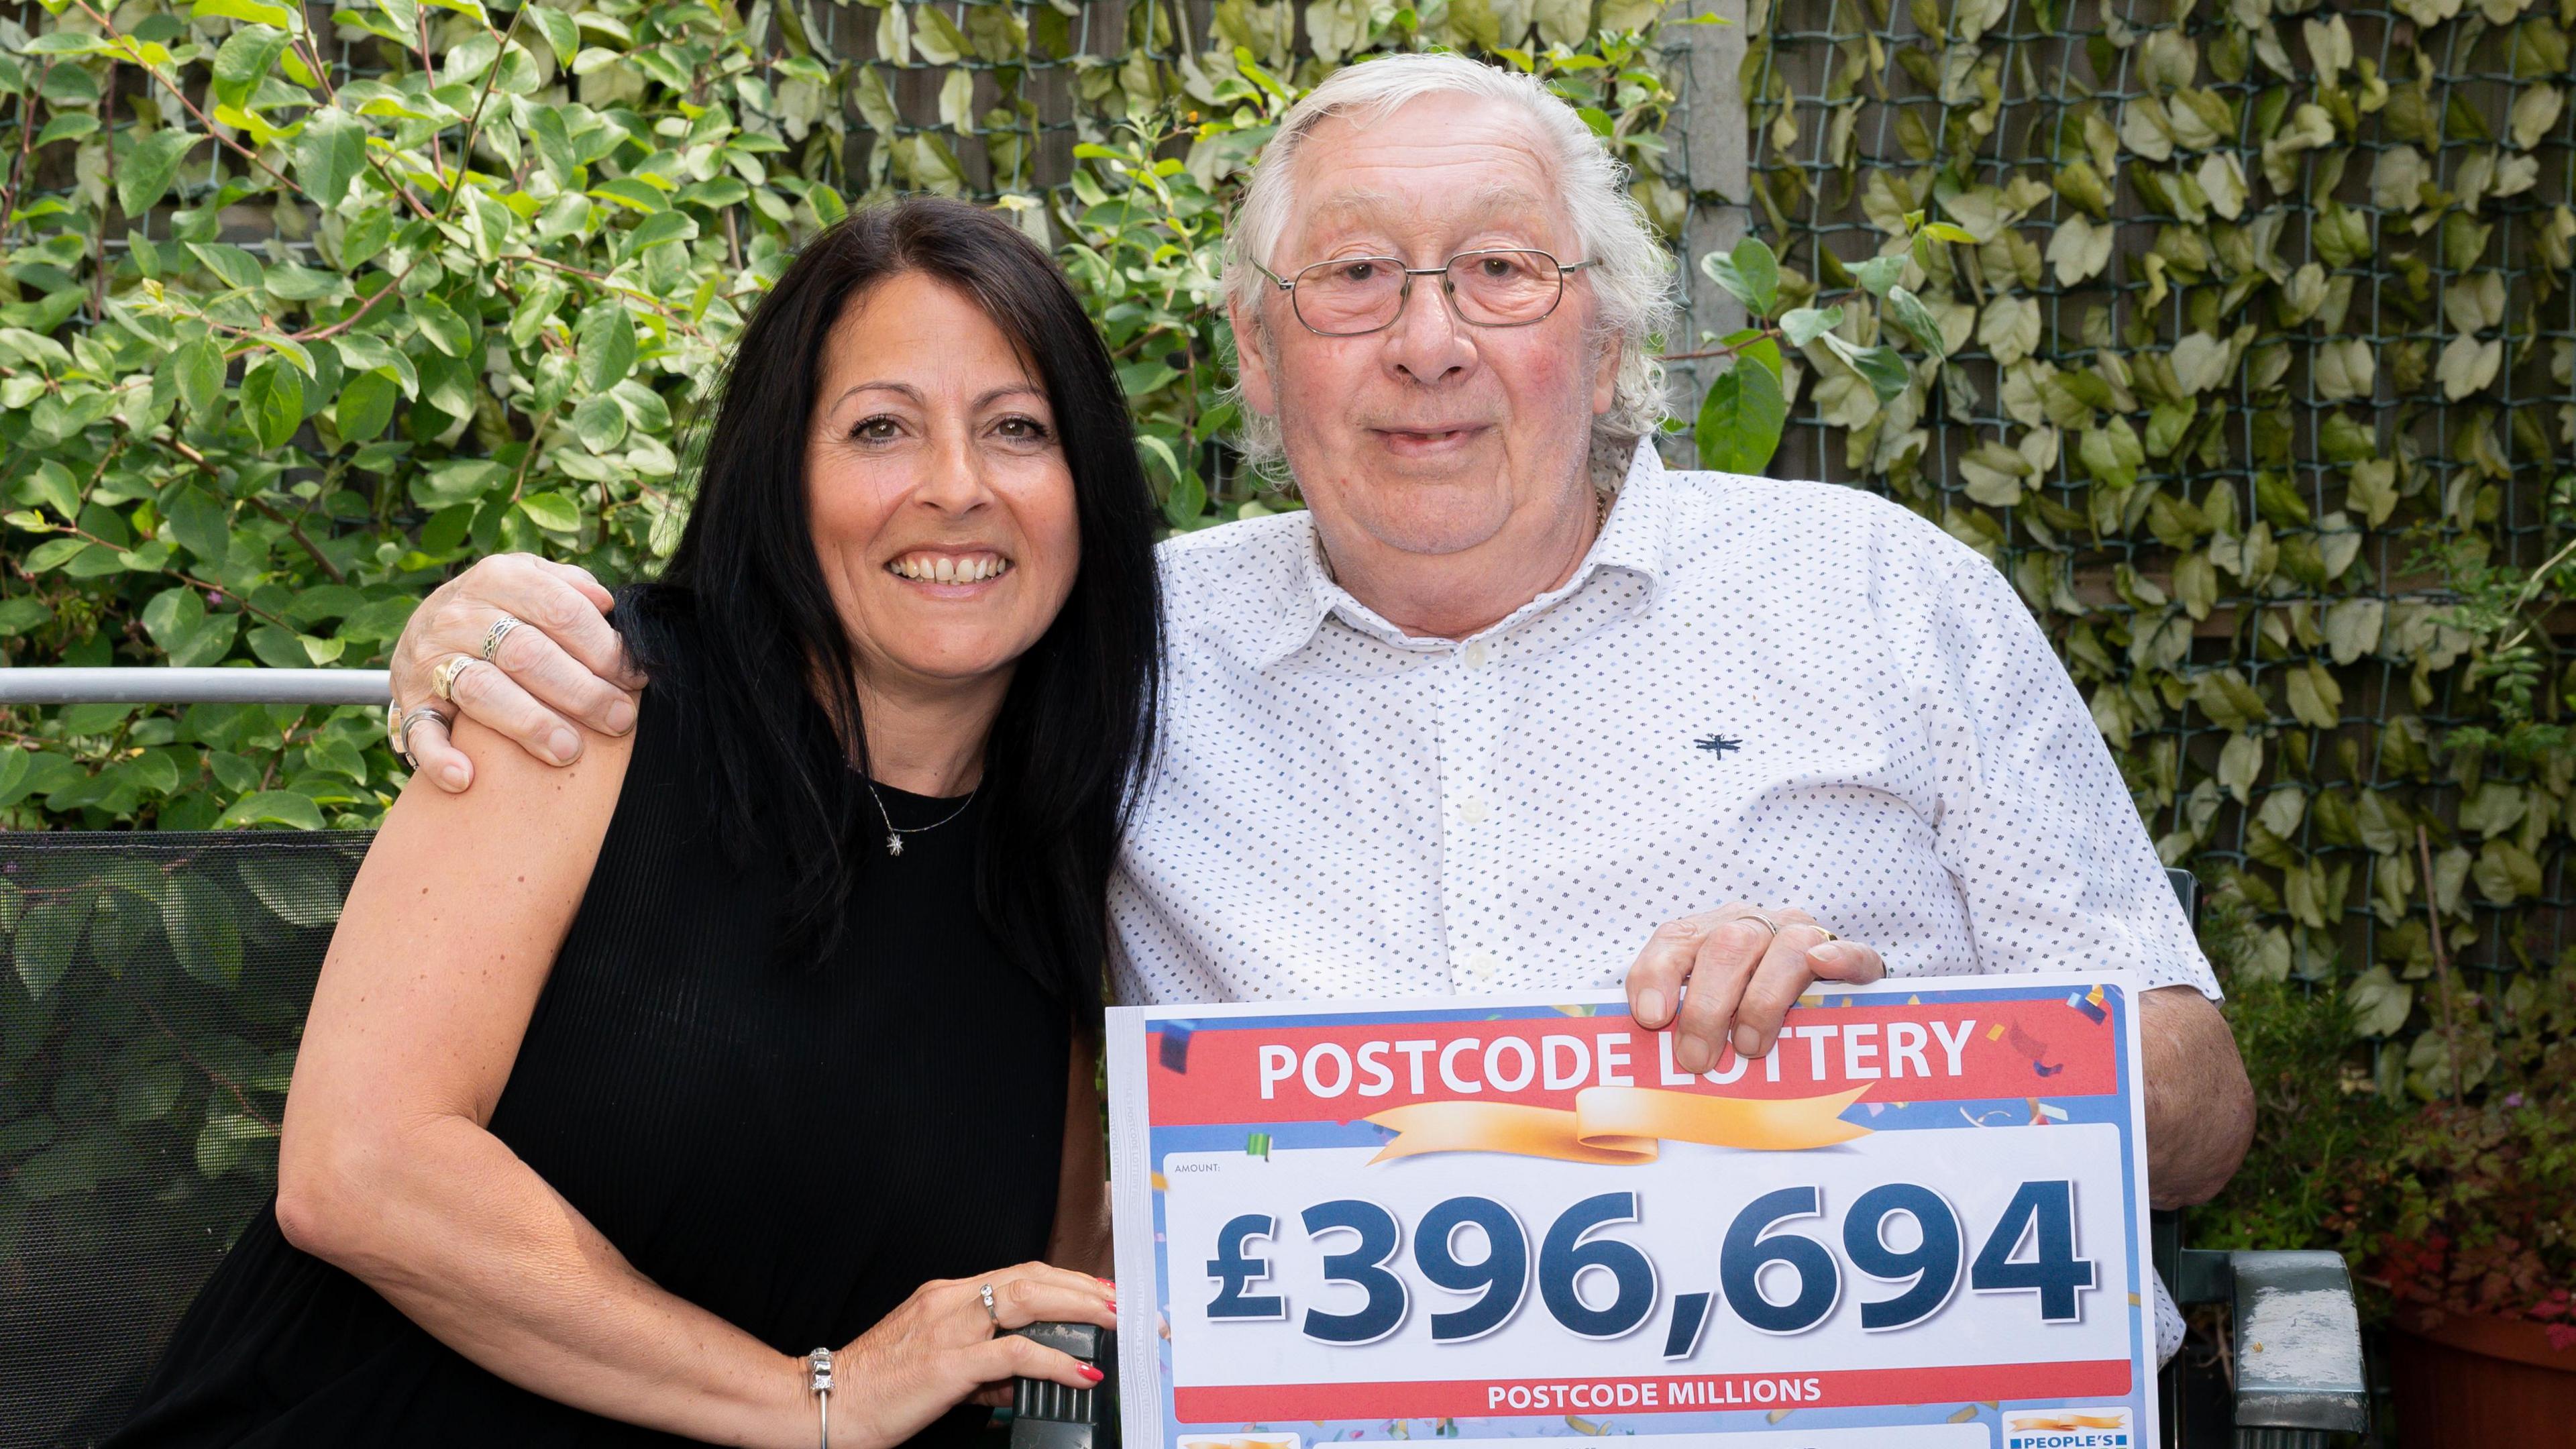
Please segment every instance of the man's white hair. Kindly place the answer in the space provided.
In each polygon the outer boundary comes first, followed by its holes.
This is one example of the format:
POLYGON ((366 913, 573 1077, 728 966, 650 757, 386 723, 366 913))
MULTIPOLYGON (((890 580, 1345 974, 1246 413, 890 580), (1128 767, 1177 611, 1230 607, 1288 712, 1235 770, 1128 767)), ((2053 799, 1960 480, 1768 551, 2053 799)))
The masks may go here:
MULTIPOLYGON (((1276 256, 1292 216, 1298 152, 1319 123, 1338 115, 1366 125, 1423 96, 1460 94, 1504 102, 1523 116, 1552 171, 1581 256, 1598 264, 1585 271, 1597 301, 1593 332, 1597 345, 1620 350, 1614 400, 1593 422, 1591 476, 1606 491, 1624 477, 1636 441, 1657 431, 1670 413, 1664 371, 1654 349, 1677 315, 1672 257, 1627 189, 1628 171, 1573 108, 1534 76, 1488 66, 1455 54, 1405 52, 1338 69, 1289 109, 1253 171, 1229 234, 1223 280, 1230 301, 1247 317, 1259 319, 1264 296, 1277 289, 1251 263, 1260 261, 1284 275, 1304 260, 1276 256)), ((1240 442, 1250 467, 1277 474, 1284 460, 1278 422, 1245 407, 1240 442)), ((1270 346, 1265 338, 1237 338, 1237 345, 1270 346)))

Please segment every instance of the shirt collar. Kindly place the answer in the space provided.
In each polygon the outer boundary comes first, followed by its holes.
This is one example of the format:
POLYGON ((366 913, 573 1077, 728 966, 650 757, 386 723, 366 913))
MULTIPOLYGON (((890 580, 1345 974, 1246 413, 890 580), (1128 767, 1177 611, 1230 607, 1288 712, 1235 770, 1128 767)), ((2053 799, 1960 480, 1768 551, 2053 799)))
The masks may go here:
MULTIPOLYGON (((1649 605, 1660 592, 1667 571, 1673 480, 1649 440, 1640 440, 1602 531, 1574 575, 1562 586, 1530 601, 1478 636, 1500 635, 1584 588, 1603 569, 1634 573, 1646 583, 1645 600, 1649 605)), ((1298 562, 1297 581, 1282 600, 1279 616, 1257 663, 1271 668, 1312 641, 1326 619, 1338 615, 1346 624, 1395 648, 1425 652, 1447 649, 1459 641, 1409 636, 1340 587, 1330 576, 1309 515, 1302 515, 1295 553, 1298 562)))

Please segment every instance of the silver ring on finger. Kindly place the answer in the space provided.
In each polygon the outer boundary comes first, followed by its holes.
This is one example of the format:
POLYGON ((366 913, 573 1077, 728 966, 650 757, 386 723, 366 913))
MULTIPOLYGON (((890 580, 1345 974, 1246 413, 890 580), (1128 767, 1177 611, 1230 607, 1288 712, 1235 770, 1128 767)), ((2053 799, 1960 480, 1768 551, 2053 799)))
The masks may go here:
POLYGON ((432 681, 434 691, 441 700, 454 704, 454 689, 457 678, 466 668, 482 662, 470 655, 458 654, 449 657, 433 672, 432 681))
POLYGON ((417 769, 418 765, 408 745, 409 735, 414 727, 424 719, 435 719, 444 724, 448 718, 443 712, 428 706, 420 706, 408 711, 403 717, 398 732, 396 752, 408 768, 417 769))
POLYGON ((510 631, 520 626, 523 621, 505 613, 498 617, 488 629, 481 646, 481 659, 488 663, 497 663, 496 655, 501 643, 510 631))
POLYGON ((1728 917, 1729 921, 1750 921, 1763 925, 1774 940, 1780 935, 1781 925, 1767 914, 1759 911, 1747 911, 1728 917))
POLYGON ((979 1293, 982 1306, 993 1328, 998 1330, 1000 1326, 993 1286, 988 1282, 980 1286, 979 1293))

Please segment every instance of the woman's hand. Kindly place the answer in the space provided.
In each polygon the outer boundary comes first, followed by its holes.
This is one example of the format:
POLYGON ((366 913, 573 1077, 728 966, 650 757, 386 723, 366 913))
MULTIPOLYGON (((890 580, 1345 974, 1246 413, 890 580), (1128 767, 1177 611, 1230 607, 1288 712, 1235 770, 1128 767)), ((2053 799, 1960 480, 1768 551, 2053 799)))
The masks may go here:
POLYGON ((1026 1263, 973 1279, 937 1280, 924 1284, 893 1312, 835 1356, 836 1398, 847 1404, 849 1430, 845 1438, 836 1414, 834 1443, 861 1449, 887 1449, 912 1437, 943 1414, 991 1386, 1018 1377, 1046 1379, 1077 1389, 1095 1387, 1106 1376, 1064 1353, 1004 1332, 1038 1322, 1083 1322, 1116 1328, 1115 1286, 1085 1275, 1040 1263, 1026 1263), (980 1289, 991 1286, 994 1310, 988 1317, 980 1289))

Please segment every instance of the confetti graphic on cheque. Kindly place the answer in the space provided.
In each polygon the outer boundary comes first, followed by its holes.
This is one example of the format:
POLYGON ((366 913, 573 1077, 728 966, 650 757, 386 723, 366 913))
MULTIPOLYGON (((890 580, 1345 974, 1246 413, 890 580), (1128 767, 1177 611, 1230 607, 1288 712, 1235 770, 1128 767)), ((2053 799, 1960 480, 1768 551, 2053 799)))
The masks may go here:
POLYGON ((2107 998, 2103 987, 2097 983, 2088 993, 2068 997, 2068 1004, 2084 1014, 2097 1024, 2106 1023, 2108 1014, 2105 1005, 2107 998))
POLYGON ((1190 1042, 1195 1028, 1193 1023, 1173 1021, 1163 1024, 1158 1047, 1158 1062, 1164 1069, 1180 1074, 1186 1074, 1190 1042))
POLYGON ((2055 1076, 2065 1069, 2064 1064, 2050 1065, 2045 1060, 2050 1050, 2049 1044, 2030 1035, 2016 1023, 2007 1025, 2009 1043, 2012 1049, 2030 1059, 2035 1074, 2043 1078, 2055 1076))

